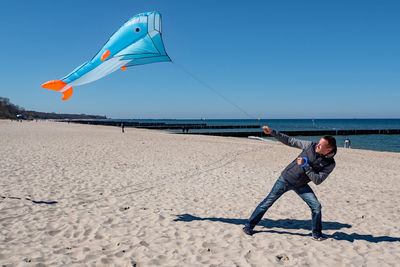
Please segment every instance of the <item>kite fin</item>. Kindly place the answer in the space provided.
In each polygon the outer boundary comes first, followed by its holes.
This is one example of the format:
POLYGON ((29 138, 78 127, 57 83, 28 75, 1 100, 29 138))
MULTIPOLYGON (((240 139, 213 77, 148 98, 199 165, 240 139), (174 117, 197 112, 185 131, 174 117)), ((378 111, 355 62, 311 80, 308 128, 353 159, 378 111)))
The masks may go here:
POLYGON ((124 66, 120 68, 122 69, 120 70, 124 71, 128 68, 125 66, 124 66))
POLYGON ((67 90, 63 91, 62 90, 63 96, 62 100, 66 100, 70 98, 72 96, 73 92, 73 88, 71 87, 70 86, 67 90))
POLYGON ((68 84, 60 80, 51 80, 53 81, 49 81, 43 84, 42 83, 42 88, 58 91, 63 93, 63 97, 62 100, 66 100, 70 98, 71 97, 73 92, 73 88, 69 86, 68 85, 68 84))
POLYGON ((102 54, 101 59, 101 61, 103 61, 109 57, 111 53, 109 50, 107 50, 102 54))

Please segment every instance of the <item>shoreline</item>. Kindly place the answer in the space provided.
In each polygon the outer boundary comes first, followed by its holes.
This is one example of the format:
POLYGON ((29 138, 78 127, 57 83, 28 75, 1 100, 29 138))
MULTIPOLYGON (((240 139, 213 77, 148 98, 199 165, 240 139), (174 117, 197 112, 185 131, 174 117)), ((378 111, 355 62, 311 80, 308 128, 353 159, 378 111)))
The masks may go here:
MULTIPOLYGON (((338 147, 344 147, 344 140, 349 139, 353 141, 351 149, 357 149, 381 152, 389 152, 400 153, 400 134, 385 134, 383 130, 373 130, 375 132, 383 132, 379 134, 375 134, 339 135, 335 135, 334 132, 340 130, 330 130, 330 132, 326 132, 326 135, 333 135, 337 140, 338 147), (393 137, 399 139, 398 141, 391 141, 393 137)), ((248 139, 251 136, 275 140, 274 138, 267 136, 262 132, 251 132, 245 131, 246 127, 239 132, 229 132, 229 131, 218 133, 204 132, 206 133, 196 132, 180 132, 168 130, 163 128, 151 127, 137 127, 127 124, 129 125, 125 125, 125 129, 147 129, 167 132, 179 135, 196 135, 228 137, 248 139)), ((90 123, 92 120, 86 120, 83 124, 80 119, 78 122, 70 120, 39 120, 37 121, 60 122, 86 125, 95 126, 110 126, 120 128, 120 122, 111 121, 111 124, 103 124, 97 120, 94 121, 100 124, 90 123)), ((289 131, 282 130, 281 132, 285 133, 300 139, 316 141, 324 135, 317 135, 313 133, 308 135, 296 135, 290 134, 291 132, 296 133, 301 133, 305 131, 289 131)), ((32 122, 36 120, 28 121, 24 120, 20 122, 32 122)), ((395 129, 389 129, 386 131, 397 130, 395 129)), ((341 131, 347 132, 350 130, 342 130, 341 131)), ((4 119, 3 121, 13 121, 4 119)), ((177 126, 175 128, 181 128, 177 126)), ((367 131, 372 131, 370 130, 364 130, 367 131)))

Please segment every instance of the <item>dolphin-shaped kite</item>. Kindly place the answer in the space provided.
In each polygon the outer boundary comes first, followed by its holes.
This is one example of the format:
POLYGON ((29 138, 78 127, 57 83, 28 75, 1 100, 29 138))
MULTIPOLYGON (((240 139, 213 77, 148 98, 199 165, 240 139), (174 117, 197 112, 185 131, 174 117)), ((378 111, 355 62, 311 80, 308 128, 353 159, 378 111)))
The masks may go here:
POLYGON ((70 98, 73 92, 72 86, 80 85, 92 82, 101 78, 115 71, 120 68, 124 70, 128 67, 138 65, 164 61, 171 61, 165 50, 161 35, 161 15, 157 12, 149 12, 136 15, 125 23, 118 31, 114 33, 100 51, 88 62, 82 64, 61 80, 54 80, 46 82, 41 86, 44 88, 58 91, 63 93, 62 101, 70 98))

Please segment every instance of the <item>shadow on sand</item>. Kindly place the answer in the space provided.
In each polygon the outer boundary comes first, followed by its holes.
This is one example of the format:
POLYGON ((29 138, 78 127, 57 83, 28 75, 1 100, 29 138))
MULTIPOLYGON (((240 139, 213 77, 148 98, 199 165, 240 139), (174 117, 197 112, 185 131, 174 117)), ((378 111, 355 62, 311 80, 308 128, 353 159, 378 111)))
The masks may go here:
MULTIPOLYGON (((32 203, 37 204, 45 204, 52 205, 58 203, 57 201, 36 201, 29 198, 25 198, 25 200, 31 201, 32 203)), ((4 199, 8 198, 11 199, 22 200, 22 198, 18 197, 8 197, 0 196, 0 198, 4 199)))
MULTIPOLYGON (((311 220, 282 219, 276 220, 267 219, 263 219, 258 225, 267 228, 279 228, 291 230, 299 230, 297 229, 311 230, 311 220)), ((400 238, 396 237, 384 236, 375 237, 371 235, 362 235, 355 233, 349 234, 341 232, 336 232, 331 235, 325 235, 328 237, 337 240, 342 240, 352 242, 356 240, 362 240, 374 243, 383 242, 400 242, 400 238)), ((206 221, 221 222, 231 224, 239 225, 243 225, 248 221, 245 219, 219 218, 213 217, 204 218, 198 217, 188 214, 183 214, 179 215, 175 215, 178 217, 174 221, 186 222, 197 221, 206 221)), ((337 222, 323 222, 323 230, 339 230, 345 228, 351 228, 351 225, 337 222)), ((261 230, 259 231, 254 231, 254 234, 265 232, 270 233, 283 234, 303 236, 309 236, 312 234, 294 233, 286 231, 270 230, 261 230)))

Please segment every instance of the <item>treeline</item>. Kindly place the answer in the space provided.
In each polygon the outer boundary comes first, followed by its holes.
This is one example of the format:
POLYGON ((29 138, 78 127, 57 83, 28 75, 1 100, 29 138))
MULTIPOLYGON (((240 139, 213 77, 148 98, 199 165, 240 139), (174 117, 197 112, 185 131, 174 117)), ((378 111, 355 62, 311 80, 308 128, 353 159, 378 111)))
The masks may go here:
POLYGON ((11 103, 8 98, 0 97, 0 119, 26 119, 30 120, 35 119, 106 119, 106 116, 91 115, 81 114, 63 114, 51 113, 32 111, 28 111, 23 108, 11 103))

